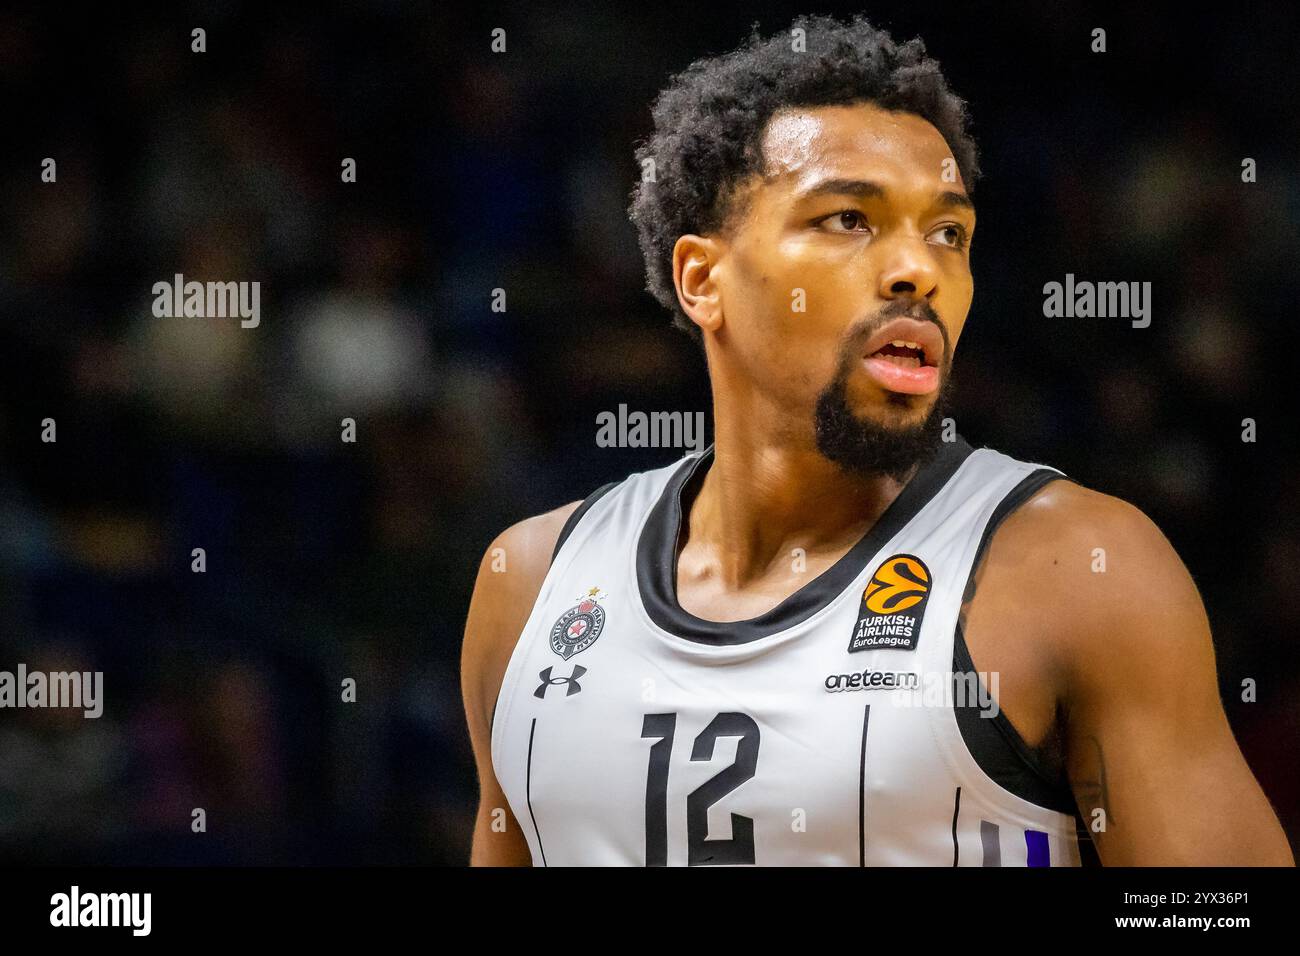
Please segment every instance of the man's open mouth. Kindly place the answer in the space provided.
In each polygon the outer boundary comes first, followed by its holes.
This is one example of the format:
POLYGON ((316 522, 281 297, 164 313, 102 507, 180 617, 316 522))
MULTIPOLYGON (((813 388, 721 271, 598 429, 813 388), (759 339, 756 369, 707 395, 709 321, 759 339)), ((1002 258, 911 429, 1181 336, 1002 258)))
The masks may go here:
POLYGON ((899 340, 895 340, 873 353, 874 356, 885 358, 897 365, 907 368, 917 368, 924 364, 926 356, 924 348, 918 343, 899 340))
POLYGON ((902 317, 888 323, 876 333, 866 345, 863 363, 867 372, 879 387, 891 392, 918 395, 931 393, 937 389, 940 377, 939 368, 945 347, 942 330, 932 322, 902 317))

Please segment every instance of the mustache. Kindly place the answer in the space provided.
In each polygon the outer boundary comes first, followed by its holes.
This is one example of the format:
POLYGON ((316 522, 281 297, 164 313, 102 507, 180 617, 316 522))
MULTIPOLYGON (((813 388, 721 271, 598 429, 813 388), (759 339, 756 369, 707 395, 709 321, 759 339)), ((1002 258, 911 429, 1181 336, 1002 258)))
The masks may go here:
POLYGON ((875 314, 858 321, 846 331, 842 347, 841 362, 845 367, 856 362, 862 349, 875 332, 888 323, 898 318, 906 318, 933 323, 939 329, 944 345, 944 353, 942 366, 946 366, 951 352, 951 345, 948 331, 936 312, 928 302, 904 299, 898 299, 888 303, 875 314))

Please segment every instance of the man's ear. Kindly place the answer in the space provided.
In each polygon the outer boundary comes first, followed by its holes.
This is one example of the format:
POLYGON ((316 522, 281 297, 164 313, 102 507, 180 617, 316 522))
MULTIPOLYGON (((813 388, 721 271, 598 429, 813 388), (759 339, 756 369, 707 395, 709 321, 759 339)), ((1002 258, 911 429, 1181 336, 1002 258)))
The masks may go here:
POLYGON ((717 239, 688 234, 678 238, 673 251, 673 276, 679 302, 686 315, 703 331, 715 331, 722 326, 723 316, 719 278, 722 247, 717 239))

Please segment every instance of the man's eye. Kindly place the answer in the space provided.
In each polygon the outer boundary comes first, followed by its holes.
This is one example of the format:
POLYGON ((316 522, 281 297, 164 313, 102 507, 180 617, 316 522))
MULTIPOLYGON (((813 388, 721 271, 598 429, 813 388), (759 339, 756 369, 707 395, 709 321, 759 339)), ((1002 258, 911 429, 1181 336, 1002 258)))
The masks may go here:
POLYGON ((957 224, 947 224, 937 229, 934 234, 942 235, 944 244, 956 249, 965 249, 968 239, 965 228, 957 224))
POLYGON ((856 210, 844 210, 825 217, 818 224, 828 227, 829 231, 839 233, 869 231, 869 226, 864 215, 856 210))

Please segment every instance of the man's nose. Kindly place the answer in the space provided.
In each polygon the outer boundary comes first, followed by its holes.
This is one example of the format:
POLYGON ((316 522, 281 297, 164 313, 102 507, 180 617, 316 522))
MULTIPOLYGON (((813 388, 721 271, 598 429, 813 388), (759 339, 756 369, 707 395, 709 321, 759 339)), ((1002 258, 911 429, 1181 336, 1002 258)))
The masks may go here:
POLYGON ((918 237, 898 237, 889 241, 891 246, 886 263, 879 276, 879 295, 885 299, 908 297, 930 300, 937 291, 938 271, 923 238, 918 237))

